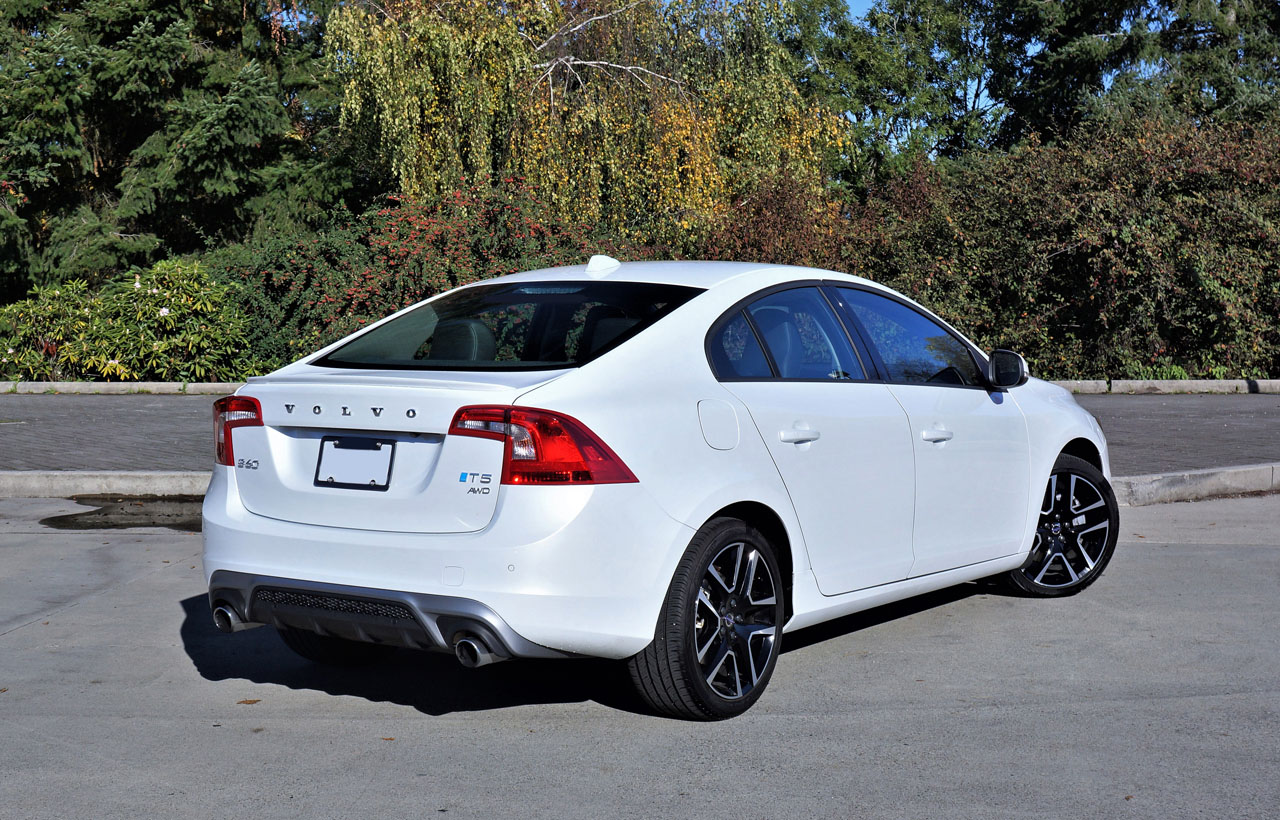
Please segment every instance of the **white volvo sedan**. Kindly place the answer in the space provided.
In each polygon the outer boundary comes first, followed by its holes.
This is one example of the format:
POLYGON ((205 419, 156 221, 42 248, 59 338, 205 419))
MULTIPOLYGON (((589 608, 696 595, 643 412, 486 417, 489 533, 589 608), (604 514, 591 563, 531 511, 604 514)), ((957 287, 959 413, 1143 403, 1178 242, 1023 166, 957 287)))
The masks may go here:
POLYGON ((468 667, 511 658, 599 657, 625 660, 641 695, 659 712, 694 719, 722 719, 749 709, 768 685, 786 632, 950 585, 998 575, 1023 595, 1073 594, 1097 579, 1114 551, 1118 521, 1104 437, 1096 421, 1059 387, 1028 377, 1024 360, 1008 350, 986 354, 922 306, 874 282, 830 271, 756 264, 696 262, 626 263, 595 256, 589 264, 505 276, 453 290, 413 306, 248 385, 215 404, 216 466, 204 504, 204 565, 215 622, 224 632, 271 624, 291 649, 315 662, 347 664, 370 660, 389 645, 452 652, 468 667))

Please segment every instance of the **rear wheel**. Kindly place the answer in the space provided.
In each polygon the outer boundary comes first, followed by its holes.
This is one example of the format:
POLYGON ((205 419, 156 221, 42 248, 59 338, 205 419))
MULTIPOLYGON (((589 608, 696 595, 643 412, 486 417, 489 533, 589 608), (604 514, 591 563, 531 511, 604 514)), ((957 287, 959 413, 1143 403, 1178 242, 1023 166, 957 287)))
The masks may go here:
POLYGON ((1119 512, 1113 491, 1103 474, 1090 463, 1071 455, 1060 455, 1047 483, 1031 551, 1025 564, 1007 576, 1014 586, 1025 593, 1040 597, 1057 597, 1074 594, 1091 584, 1102 572, 1113 554, 1118 536, 1119 512))
POLYGON ((364 665, 375 662, 387 654, 388 648, 380 645, 353 641, 318 634, 314 632, 286 627, 279 627, 278 633, 285 644, 297 654, 306 659, 323 665, 344 667, 364 665))
POLYGON ((642 697, 656 711, 686 719, 711 720, 733 717, 747 710, 762 695, 776 665, 783 614, 782 581, 774 550, 762 534, 742 521, 724 518, 711 521, 696 534, 676 570, 651 645, 628 661, 632 679, 642 697))

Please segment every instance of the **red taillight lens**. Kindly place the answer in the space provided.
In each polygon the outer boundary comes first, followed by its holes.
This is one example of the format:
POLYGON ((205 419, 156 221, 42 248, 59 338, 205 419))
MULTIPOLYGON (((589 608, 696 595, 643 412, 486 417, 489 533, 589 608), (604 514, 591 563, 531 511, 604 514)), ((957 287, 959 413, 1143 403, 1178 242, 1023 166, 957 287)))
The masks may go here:
POLYGON ((462 407, 455 416, 449 430, 450 434, 489 438, 506 442, 501 483, 506 484, 583 484, 634 483, 637 479, 618 456, 582 423, 567 415, 544 410, 516 407, 462 407))
POLYGON ((263 426, 260 403, 257 399, 246 396, 233 396, 218 399, 214 404, 215 459, 217 464, 230 466, 234 464, 231 430, 237 427, 263 426))

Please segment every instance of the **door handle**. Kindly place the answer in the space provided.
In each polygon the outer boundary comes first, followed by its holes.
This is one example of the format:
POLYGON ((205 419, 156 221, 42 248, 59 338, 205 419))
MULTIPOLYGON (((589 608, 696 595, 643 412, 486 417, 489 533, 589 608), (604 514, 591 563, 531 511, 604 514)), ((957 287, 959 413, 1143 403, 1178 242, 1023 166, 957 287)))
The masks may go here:
POLYGON ((951 440, 955 434, 951 431, 939 429, 928 429, 923 431, 921 435, 923 440, 927 442, 939 443, 951 440))
POLYGON ((784 443, 800 444, 814 441, 820 439, 820 431, 809 429, 794 428, 789 430, 783 430, 779 432, 779 440, 784 443))

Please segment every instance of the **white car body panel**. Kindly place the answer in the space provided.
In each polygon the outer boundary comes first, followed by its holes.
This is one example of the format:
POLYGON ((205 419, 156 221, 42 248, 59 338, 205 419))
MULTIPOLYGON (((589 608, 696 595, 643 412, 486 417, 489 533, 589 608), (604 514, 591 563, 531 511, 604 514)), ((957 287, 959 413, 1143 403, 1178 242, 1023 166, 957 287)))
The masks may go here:
POLYGON ((668 585, 671 572, 695 531, 665 515, 639 485, 607 485, 592 487, 505 487, 491 526, 480 532, 430 535, 363 531, 279 521, 251 514, 239 501, 234 469, 218 466, 205 499, 205 575, 218 570, 291 578, 374 589, 403 590, 478 600, 493 608, 522 636, 535 643, 573 653, 614 658, 628 657, 652 640, 656 610, 652 610, 651 590, 668 585))
POLYGON ((858 382, 759 382, 733 382, 726 386, 747 404, 788 490, 818 586, 829 596, 906 579, 913 564, 914 465, 910 429, 907 417, 885 384, 858 382), (813 441, 783 442, 783 432, 804 430, 820 435, 813 441))
POLYGON ((1021 409, 1004 394, 969 388, 895 384, 888 388, 909 415, 915 458, 915 509, 913 544, 915 560, 909 575, 925 575, 1013 554, 1021 550, 1027 517, 1030 476, 1027 431, 1021 409))
MULTIPOLYGON (((231 572, 470 599, 488 606, 525 639, 557 651, 611 658, 628 657, 649 644, 676 566, 697 529, 727 507, 744 504, 770 513, 786 536, 792 586, 788 631, 930 590, 1016 568, 1029 550, 1047 475, 1062 448, 1082 439, 1094 447, 1109 478, 1106 443, 1095 421, 1062 390, 1037 379, 1003 393, 867 383, 720 383, 703 351, 708 328, 729 309, 761 289, 794 280, 850 283, 891 293, 876 283, 825 271, 743 263, 624 263, 608 280, 682 284, 708 288, 645 331, 579 368, 522 372, 373 371, 324 368, 311 365, 347 339, 248 384, 238 392, 261 401, 265 425, 234 430, 235 457, 261 461, 257 470, 216 465, 205 504, 204 573, 231 572), (610 447, 634 474, 638 483, 585 486, 493 486, 494 492, 469 498, 458 475, 501 472, 501 443, 444 434, 458 407, 479 404, 542 408, 575 417, 610 447), (320 437, 337 431, 393 436, 405 458, 386 492, 332 489, 311 484, 320 437), (779 442, 779 429, 806 421, 823 435, 808 445, 779 442), (945 425, 957 435, 943 446, 920 441, 922 425, 945 425), (790 414, 770 387, 791 388, 803 406, 790 414), (836 427, 846 394, 865 418, 836 427), (992 519, 970 515, 977 504, 1000 512, 992 519)), ((505 281, 588 280, 583 266, 520 274, 467 287, 505 281)))

